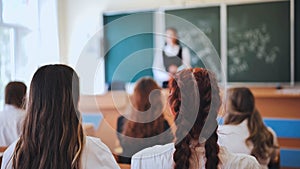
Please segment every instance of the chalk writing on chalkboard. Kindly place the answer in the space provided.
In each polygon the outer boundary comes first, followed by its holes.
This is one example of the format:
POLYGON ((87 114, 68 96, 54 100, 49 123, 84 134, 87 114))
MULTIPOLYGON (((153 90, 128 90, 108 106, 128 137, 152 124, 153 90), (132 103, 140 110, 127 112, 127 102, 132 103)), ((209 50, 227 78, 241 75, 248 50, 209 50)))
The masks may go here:
MULTIPOLYGON (((181 29, 178 31, 178 35, 180 40, 186 44, 183 45, 186 45, 192 51, 191 54, 191 66, 194 67, 201 67, 203 66, 213 71, 217 76, 216 78, 220 81, 224 80, 223 77, 222 71, 221 69, 219 56, 215 48, 210 40, 206 35, 204 31, 203 32, 201 27, 201 29, 190 28, 186 27, 185 29, 181 29), (202 65, 199 66, 200 61, 202 65)), ((207 32, 212 32, 210 28, 204 28, 203 30, 207 32)))
POLYGON ((200 34, 199 35, 199 30, 195 29, 190 29, 180 30, 178 33, 180 39, 186 42, 188 42, 188 44, 194 44, 193 47, 189 46, 187 46, 196 52, 194 53, 198 56, 193 56, 192 54, 191 61, 191 65, 196 65, 203 59, 207 56, 214 54, 216 54, 215 50, 212 45, 208 38, 206 36, 207 32, 211 32, 211 31, 207 24, 207 28, 202 29, 200 30, 204 32, 200 34), (203 31, 204 29, 205 31, 205 32, 203 31))
POLYGON ((280 49, 278 46, 269 47, 272 40, 272 38, 268 32, 267 25, 263 24, 253 29, 246 30, 242 32, 237 33, 231 32, 231 36, 228 37, 229 43, 232 44, 232 47, 228 49, 229 68, 228 70, 230 75, 234 75, 240 72, 244 72, 249 70, 249 65, 247 61, 250 53, 252 57, 266 63, 267 64, 271 64, 275 62, 280 49))

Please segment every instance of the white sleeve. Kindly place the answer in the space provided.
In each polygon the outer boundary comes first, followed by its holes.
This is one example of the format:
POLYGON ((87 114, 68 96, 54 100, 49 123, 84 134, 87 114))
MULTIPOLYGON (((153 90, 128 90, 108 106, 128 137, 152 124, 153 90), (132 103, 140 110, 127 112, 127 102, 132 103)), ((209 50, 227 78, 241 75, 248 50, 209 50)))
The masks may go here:
POLYGON ((240 169, 244 168, 251 169, 260 169, 261 167, 255 157, 246 154, 236 153, 232 153, 227 150, 227 148, 220 146, 219 153, 220 162, 219 165, 221 165, 223 169, 240 169))
POLYGON ((18 141, 17 139, 16 141, 11 144, 6 150, 3 155, 1 167, 3 169, 12 169, 12 159, 14 152, 15 147, 18 141))
POLYGON ((109 149, 99 138, 95 138, 87 136, 86 139, 86 144, 84 149, 83 150, 81 158, 82 158, 82 168, 87 169, 93 169, 98 167, 98 166, 102 169, 120 169, 119 165, 118 165, 109 149))
POLYGON ((131 160, 131 169, 173 169, 173 143, 162 146, 160 145, 159 145, 142 150, 134 155, 133 156, 131 160))
POLYGON ((191 58, 189 49, 185 47, 183 47, 182 52, 182 57, 183 65, 184 63, 185 67, 190 68, 191 67, 191 63, 189 62, 191 62, 191 58))
POLYGON ((162 50, 157 50, 155 55, 154 56, 153 64, 152 69, 154 77, 155 80, 160 84, 164 81, 165 81, 169 80, 169 76, 168 72, 166 72, 163 62, 162 50))
POLYGON ((239 169, 243 168, 252 169, 260 169, 262 168, 260 164, 258 162, 255 157, 249 155, 243 154, 236 154, 237 157, 231 161, 230 160, 230 164, 226 165, 228 166, 228 169, 239 169))

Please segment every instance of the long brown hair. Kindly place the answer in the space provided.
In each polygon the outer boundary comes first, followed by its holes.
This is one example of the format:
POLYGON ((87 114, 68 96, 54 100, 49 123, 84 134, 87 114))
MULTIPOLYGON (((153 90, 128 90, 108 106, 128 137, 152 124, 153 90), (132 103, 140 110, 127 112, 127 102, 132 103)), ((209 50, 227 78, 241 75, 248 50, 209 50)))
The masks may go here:
POLYGON ((123 129, 123 134, 130 137, 139 138, 145 138, 154 136, 158 135, 164 131, 164 122, 165 120, 162 113, 163 111, 163 104, 161 96, 161 89, 153 79, 149 78, 141 78, 137 83, 134 89, 133 98, 133 108, 136 109, 131 112, 131 116, 133 120, 128 120, 125 124, 124 131, 123 129))
POLYGON ((197 160, 192 162, 192 151, 190 145, 193 140, 197 140, 200 144, 200 138, 203 137, 205 145, 206 159, 205 167, 211 169, 216 169, 220 161, 218 157, 219 149, 217 142, 218 137, 216 132, 217 126, 217 122, 216 120, 221 101, 219 94, 219 89, 214 75, 204 68, 196 68, 192 69, 186 69, 176 74, 174 78, 171 79, 170 84, 169 104, 176 117, 175 123, 177 127, 176 134, 176 140, 175 151, 173 155, 173 159, 175 163, 174 169, 189 169, 194 164, 199 162, 197 160))
POLYGON ((77 109, 79 94, 79 78, 73 69, 64 65, 48 65, 40 68, 35 73, 31 82, 28 106, 27 115, 25 119, 22 133, 16 146, 13 158, 13 169, 26 169, 30 168, 35 169, 51 169, 56 168, 65 169, 69 168, 74 169, 81 169, 81 155, 84 142, 84 136, 81 122, 81 118, 77 109))
POLYGON ((251 155, 255 156, 258 161, 268 159, 266 158, 270 157, 274 147, 274 142, 272 133, 270 132, 264 124, 261 115, 255 107, 255 101, 254 97, 252 93, 249 89, 244 87, 238 88, 232 88, 228 90, 227 95, 226 114, 224 124, 235 124, 235 125, 239 124, 245 120, 248 120, 248 128, 250 135, 246 140, 246 144, 252 143, 254 147, 251 152, 251 155))

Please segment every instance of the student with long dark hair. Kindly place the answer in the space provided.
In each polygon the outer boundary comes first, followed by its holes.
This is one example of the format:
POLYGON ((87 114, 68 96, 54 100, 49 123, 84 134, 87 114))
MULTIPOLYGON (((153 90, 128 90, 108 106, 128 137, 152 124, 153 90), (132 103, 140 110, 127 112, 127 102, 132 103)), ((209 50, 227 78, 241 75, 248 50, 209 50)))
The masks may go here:
POLYGON ((217 82, 213 74, 202 68, 195 68, 193 69, 186 69, 177 73, 174 78, 171 79, 170 84, 169 104, 172 111, 175 115, 175 123, 177 127, 176 132, 176 142, 160 146, 156 146, 142 150, 133 156, 131 166, 132 169, 154 169, 158 168, 169 169, 200 169, 205 168, 209 169, 226 168, 233 168, 240 169, 242 168, 255 169, 260 167, 255 158, 248 155, 239 155, 230 153, 224 147, 220 147, 217 143, 218 137, 217 132, 217 116, 221 102, 217 82))
POLYGON ((8 146, 16 140, 20 136, 22 123, 24 119, 25 115, 26 89, 27 89, 26 85, 22 82, 14 81, 8 83, 5 89, 5 103, 3 111, 0 112, 0 146, 8 146))
POLYGON ((119 133, 118 136, 120 140, 120 144, 123 148, 123 152, 119 158, 119 162, 124 163, 131 163, 131 156, 137 152, 145 148, 159 144, 164 144, 171 143, 174 138, 169 125, 165 119, 163 115, 164 107, 163 103, 162 98, 161 88, 157 84, 152 78, 141 78, 136 84, 134 89, 133 96, 132 108, 129 114, 130 119, 126 119, 122 116, 123 121, 124 125, 117 127, 122 129, 122 134, 119 133))
POLYGON ((226 112, 224 121, 224 125, 219 126, 218 133, 220 138, 219 141, 220 144, 228 148, 232 152, 249 154, 255 156, 263 168, 268 168, 268 164, 272 161, 278 161, 278 154, 279 149, 275 132, 270 128, 265 126, 263 122, 262 118, 255 106, 255 101, 254 97, 252 93, 249 89, 244 87, 238 88, 232 88, 227 91, 226 106, 226 112))
POLYGON ((81 117, 78 110, 79 92, 79 78, 73 69, 64 65, 48 65, 39 68, 34 75, 31 83, 26 117, 24 122, 22 134, 19 139, 10 146, 3 155, 2 169, 87 169, 102 168, 104 169, 119 168, 112 155, 109 149, 101 142, 99 138, 93 138, 84 135, 81 117))

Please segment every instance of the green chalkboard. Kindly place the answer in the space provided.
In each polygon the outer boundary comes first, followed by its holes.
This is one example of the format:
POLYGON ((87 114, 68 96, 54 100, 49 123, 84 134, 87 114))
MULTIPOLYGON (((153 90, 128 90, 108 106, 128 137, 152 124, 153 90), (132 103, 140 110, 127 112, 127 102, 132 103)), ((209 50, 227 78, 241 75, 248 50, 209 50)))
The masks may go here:
POLYGON ((290 82, 290 61, 290 1, 283 1, 281 2, 273 2, 252 4, 236 5, 230 5, 227 9, 227 32, 228 30, 227 39, 228 45, 227 68, 228 82, 290 82))
POLYGON ((104 40, 105 44, 104 48, 105 54, 105 78, 107 83, 111 83, 113 81, 134 82, 140 78, 144 76, 152 76, 153 48, 153 13, 149 12, 145 12, 141 13, 126 14, 110 15, 103 15, 104 23, 104 40))
POLYGON ((191 54, 191 66, 196 67, 205 67, 201 59, 205 57, 201 56, 207 54, 205 51, 212 53, 219 56, 220 52, 220 6, 212 7, 191 8, 183 9, 167 10, 165 11, 166 15, 165 18, 166 28, 173 27, 177 29, 179 38, 180 40, 185 39, 188 41, 192 41, 191 44, 196 44, 195 47, 192 47, 187 44, 183 44, 190 48, 191 54), (189 23, 183 23, 180 19, 186 20, 189 23), (191 24, 200 30, 197 30, 189 25, 191 24), (199 31, 203 32, 205 34, 199 34, 199 31), (213 50, 213 53, 208 51, 213 50))
MULTIPOLYGON (((189 47, 191 55, 191 65, 194 67, 205 67, 211 69, 216 72, 219 80, 223 78, 226 73, 228 82, 245 82, 262 83, 269 82, 273 83, 278 82, 291 82, 290 23, 290 1, 277 1, 275 2, 264 2, 234 5, 226 5, 227 16, 227 70, 222 70, 220 65, 221 34, 221 30, 226 28, 221 27, 220 14, 220 6, 190 8, 174 9, 166 9, 163 16, 165 20, 163 24, 159 22, 154 23, 155 19, 153 12, 142 12, 130 14, 124 14, 104 15, 105 69, 105 74, 106 82, 118 81, 133 82, 144 76, 152 76, 152 67, 154 51, 153 47, 160 48, 159 44, 154 44, 154 39, 162 34, 155 34, 154 27, 159 29, 164 28, 173 27, 177 29, 179 38, 181 45, 189 47)), ((299 24, 296 19, 299 19, 299 2, 295 1, 295 63, 295 80, 300 82, 300 53, 298 48, 300 41, 299 24)))

